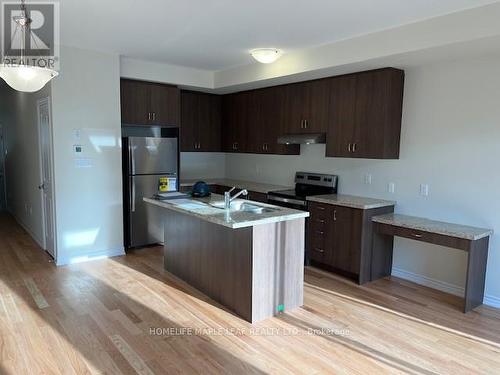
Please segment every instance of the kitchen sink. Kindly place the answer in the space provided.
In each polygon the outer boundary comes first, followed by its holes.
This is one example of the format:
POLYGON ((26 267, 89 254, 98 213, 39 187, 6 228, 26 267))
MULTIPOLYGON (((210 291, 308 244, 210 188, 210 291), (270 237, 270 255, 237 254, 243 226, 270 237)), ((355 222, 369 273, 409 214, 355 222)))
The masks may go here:
MULTIPOLYGON (((274 208, 266 207, 258 205, 244 201, 231 201, 230 211, 248 212, 258 214, 274 212, 278 211, 280 209, 274 208)), ((211 206, 222 209, 225 209, 224 202, 222 201, 220 202, 216 202, 211 204, 211 206)))

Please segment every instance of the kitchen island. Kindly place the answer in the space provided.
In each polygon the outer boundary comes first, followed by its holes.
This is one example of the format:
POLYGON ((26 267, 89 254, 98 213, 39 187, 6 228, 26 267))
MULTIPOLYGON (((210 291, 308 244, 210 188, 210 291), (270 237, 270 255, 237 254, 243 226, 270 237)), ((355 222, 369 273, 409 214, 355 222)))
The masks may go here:
POLYGON ((164 248, 164 265, 165 269, 194 287, 247 321, 254 323, 303 304, 305 219, 310 213, 296 210, 243 200, 233 201, 230 209, 224 209, 221 205, 223 197, 212 193, 212 197, 196 199, 179 199, 164 201, 144 198, 147 203, 164 208, 165 243, 164 248))

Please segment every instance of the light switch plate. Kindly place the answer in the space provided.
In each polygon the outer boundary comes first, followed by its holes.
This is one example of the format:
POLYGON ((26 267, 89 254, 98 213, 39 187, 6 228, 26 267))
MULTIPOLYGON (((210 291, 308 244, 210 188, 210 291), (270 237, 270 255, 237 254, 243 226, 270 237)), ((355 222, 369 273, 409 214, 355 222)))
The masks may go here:
POLYGON ((427 184, 421 184, 420 187, 420 195, 423 196, 428 196, 429 194, 429 185, 427 184))
POLYGON ((388 185, 388 192, 391 193, 395 193, 395 184, 394 182, 390 182, 388 185))
POLYGON ((364 183, 368 185, 372 184, 372 175, 370 174, 365 174, 364 179, 364 183))

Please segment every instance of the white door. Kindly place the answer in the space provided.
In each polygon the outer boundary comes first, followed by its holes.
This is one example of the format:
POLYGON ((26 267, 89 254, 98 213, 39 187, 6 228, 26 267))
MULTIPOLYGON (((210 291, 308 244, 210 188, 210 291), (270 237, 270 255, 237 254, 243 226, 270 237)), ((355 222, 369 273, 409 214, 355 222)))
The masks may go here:
POLYGON ((6 199, 6 191, 5 170, 5 156, 4 137, 3 128, 0 124, 0 211, 7 210, 6 199))
POLYGON ((38 100, 39 143, 40 157, 40 164, 42 180, 39 186, 42 197, 44 236, 44 241, 45 249, 55 260, 56 256, 54 233, 54 212, 53 189, 52 156, 52 131, 50 105, 50 97, 38 100))

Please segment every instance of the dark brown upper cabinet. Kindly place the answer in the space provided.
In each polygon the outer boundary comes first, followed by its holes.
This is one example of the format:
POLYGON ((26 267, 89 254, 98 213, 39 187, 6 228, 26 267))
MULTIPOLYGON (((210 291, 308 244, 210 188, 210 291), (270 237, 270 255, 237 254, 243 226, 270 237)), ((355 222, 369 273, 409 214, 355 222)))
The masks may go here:
POLYGON ((188 91, 181 91, 181 126, 180 137, 181 151, 186 152, 221 152, 221 97, 217 95, 188 91))
POLYGON ((286 97, 286 92, 283 86, 278 86, 253 91, 248 93, 251 95, 248 99, 249 103, 248 124, 248 133, 247 152, 266 154, 296 155, 300 154, 300 149, 299 145, 282 145, 277 143, 277 139, 282 133, 284 122, 284 105, 286 97))
POLYGON ((284 119, 285 123, 284 131, 288 134, 321 133, 325 133, 327 129, 328 123, 330 89, 329 80, 325 79, 309 81, 285 86, 286 94, 284 105, 285 113, 284 119))
POLYGON ((252 112, 249 107, 250 103, 250 92, 241 92, 233 94, 224 95, 222 99, 222 151, 227 152, 247 152, 247 125, 249 121, 247 115, 252 112))
POLYGON ((377 70, 336 77, 330 80, 330 111, 327 138, 326 156, 377 159, 398 159, 399 155, 404 79, 404 72, 393 68, 377 70))
POLYGON ((121 108, 122 124, 132 125, 163 126, 178 127, 180 123, 180 91, 177 87, 168 85, 131 80, 121 79, 121 108))

